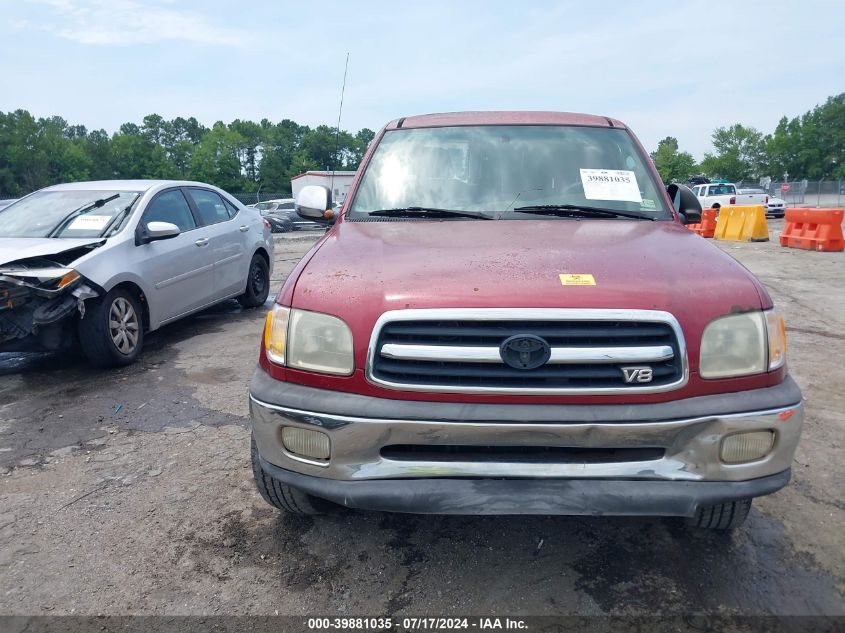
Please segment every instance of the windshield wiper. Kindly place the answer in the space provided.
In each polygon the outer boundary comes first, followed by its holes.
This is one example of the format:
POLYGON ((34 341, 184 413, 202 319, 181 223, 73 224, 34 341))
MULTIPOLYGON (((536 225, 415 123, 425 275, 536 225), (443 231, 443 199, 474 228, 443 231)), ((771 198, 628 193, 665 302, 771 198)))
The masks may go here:
POLYGON ((74 218, 95 208, 100 208, 108 202, 117 198, 122 194, 118 193, 103 199, 99 199, 78 208, 68 214, 52 229, 48 235, 48 237, 57 237, 63 228, 74 218))
POLYGON ((136 194, 132 201, 116 215, 108 223, 101 233, 101 236, 105 236, 120 225, 125 217, 129 212, 140 194, 136 194))
POLYGON ((547 205, 534 205, 518 207, 512 210, 521 213, 526 213, 540 215, 550 215, 564 217, 624 217, 637 219, 656 220, 657 218, 653 216, 632 212, 569 204, 551 204, 547 205))
POLYGON ((491 216, 483 213, 477 212, 414 206, 409 207, 384 209, 369 212, 369 216, 390 217, 428 217, 435 218, 458 217, 488 220, 495 219, 491 216))

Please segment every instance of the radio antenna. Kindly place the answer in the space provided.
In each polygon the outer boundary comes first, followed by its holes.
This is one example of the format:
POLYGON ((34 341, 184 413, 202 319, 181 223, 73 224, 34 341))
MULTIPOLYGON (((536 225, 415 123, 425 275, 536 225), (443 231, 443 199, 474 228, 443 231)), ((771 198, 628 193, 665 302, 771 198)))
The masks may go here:
POLYGON ((336 139, 334 155, 333 167, 331 175, 330 186, 332 192, 334 192, 334 178, 338 160, 339 152, 339 139, 340 127, 347 75, 349 56, 349 52, 347 52, 343 80, 339 110, 336 128, 336 139))

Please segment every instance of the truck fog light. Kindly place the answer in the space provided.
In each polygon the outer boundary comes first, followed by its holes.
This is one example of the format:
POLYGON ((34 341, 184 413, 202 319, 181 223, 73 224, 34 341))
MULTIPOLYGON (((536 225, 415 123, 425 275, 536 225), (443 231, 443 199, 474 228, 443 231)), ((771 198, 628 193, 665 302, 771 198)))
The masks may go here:
POLYGON ((329 437, 322 432, 293 427, 283 427, 282 432, 282 442, 285 448, 292 454, 318 460, 328 460, 330 456, 330 446, 329 437))
POLYGON ((771 430, 735 434, 726 437, 721 441, 720 458, 725 463, 732 464, 748 462, 760 459, 767 455, 772 449, 774 442, 774 434, 771 430))

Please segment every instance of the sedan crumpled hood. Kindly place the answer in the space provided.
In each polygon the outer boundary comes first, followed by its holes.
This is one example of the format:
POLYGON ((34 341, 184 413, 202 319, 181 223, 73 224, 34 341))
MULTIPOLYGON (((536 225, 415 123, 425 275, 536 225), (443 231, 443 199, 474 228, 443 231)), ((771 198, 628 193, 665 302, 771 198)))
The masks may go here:
MULTIPOLYGON (((36 257, 49 257, 102 242, 102 238, 0 238, 0 268, 10 262, 36 257)), ((81 252, 79 256, 85 253, 81 252)))

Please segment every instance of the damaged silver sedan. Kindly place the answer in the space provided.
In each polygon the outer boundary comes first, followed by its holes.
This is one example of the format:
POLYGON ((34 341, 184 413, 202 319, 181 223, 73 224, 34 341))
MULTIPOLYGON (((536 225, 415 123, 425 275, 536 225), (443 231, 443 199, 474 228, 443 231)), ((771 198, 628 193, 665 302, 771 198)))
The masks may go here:
POLYGON ((244 307, 258 307, 267 300, 274 245, 269 227, 256 210, 247 208, 220 189, 201 183, 173 181, 103 181, 52 186, 27 196, 0 211, 0 352, 57 350, 79 343, 86 357, 97 366, 125 365, 135 360, 142 349, 144 333, 219 302, 236 297, 244 307))

